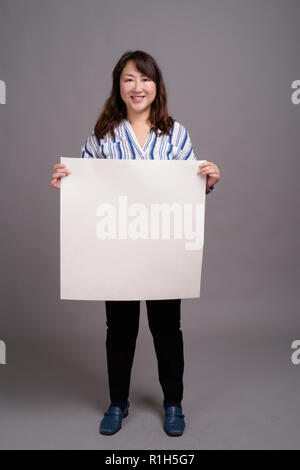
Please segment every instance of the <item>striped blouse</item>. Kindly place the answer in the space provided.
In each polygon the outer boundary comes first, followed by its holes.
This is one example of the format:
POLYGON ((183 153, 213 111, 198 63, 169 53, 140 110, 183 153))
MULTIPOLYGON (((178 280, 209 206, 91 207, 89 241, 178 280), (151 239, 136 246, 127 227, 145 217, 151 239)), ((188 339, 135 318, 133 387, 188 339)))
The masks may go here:
MULTIPOLYGON (((115 139, 108 133, 101 139, 96 137, 94 131, 89 134, 81 149, 81 158, 98 158, 121 159, 152 159, 169 160, 180 159, 178 160, 188 159, 197 160, 193 150, 189 134, 185 127, 176 120, 173 125, 170 136, 164 135, 157 136, 152 130, 142 148, 139 143, 133 130, 129 120, 123 119, 120 123, 114 130, 115 134, 115 139)), ((206 193, 206 195, 215 188, 212 186, 206 193)))

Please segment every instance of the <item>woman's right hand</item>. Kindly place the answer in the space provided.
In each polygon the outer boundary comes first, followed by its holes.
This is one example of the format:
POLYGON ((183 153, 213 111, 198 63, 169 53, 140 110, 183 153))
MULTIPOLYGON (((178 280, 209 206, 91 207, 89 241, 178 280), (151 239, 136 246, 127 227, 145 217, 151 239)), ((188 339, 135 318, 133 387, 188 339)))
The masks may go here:
POLYGON ((50 185, 51 186, 55 188, 60 189, 61 185, 61 180, 60 182, 61 177, 66 176, 71 173, 68 169, 67 169, 65 164, 60 163, 55 165, 54 166, 53 170, 52 179, 50 185))

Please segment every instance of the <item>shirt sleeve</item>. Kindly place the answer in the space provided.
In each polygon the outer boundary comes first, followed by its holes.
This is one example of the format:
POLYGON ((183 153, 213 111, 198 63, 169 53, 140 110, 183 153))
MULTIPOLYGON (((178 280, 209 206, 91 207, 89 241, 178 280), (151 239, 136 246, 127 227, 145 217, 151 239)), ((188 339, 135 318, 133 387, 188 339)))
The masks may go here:
POLYGON ((192 143, 188 131, 182 126, 183 131, 181 140, 180 145, 181 152, 180 153, 180 159, 198 160, 197 159, 194 153, 192 143))
POLYGON ((104 156, 102 150, 102 146, 99 139, 95 136, 94 132, 91 132, 88 136, 86 140, 81 148, 81 158, 104 158, 104 156))
MULTIPOLYGON (((188 131, 182 126, 183 133, 183 137, 181 141, 180 148, 181 148, 180 159, 182 159, 197 160, 197 159, 194 153, 192 143, 188 131)), ((205 191, 206 195, 211 193, 214 189, 214 185, 212 185, 209 189, 205 191)))
POLYGON ((206 194, 208 194, 213 191, 214 187, 214 185, 212 185, 207 191, 206 189, 206 194))

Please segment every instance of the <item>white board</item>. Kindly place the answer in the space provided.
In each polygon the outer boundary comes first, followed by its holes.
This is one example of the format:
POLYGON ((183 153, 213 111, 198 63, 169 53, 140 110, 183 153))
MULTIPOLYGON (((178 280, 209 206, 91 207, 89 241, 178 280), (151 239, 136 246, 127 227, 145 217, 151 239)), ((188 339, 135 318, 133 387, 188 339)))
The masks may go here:
POLYGON ((206 176, 197 173, 200 160, 123 160, 61 157, 61 163, 65 164, 72 173, 61 179, 60 200, 60 275, 61 299, 86 300, 145 300, 187 298, 195 298, 200 296, 201 277, 204 237, 205 199, 206 176))

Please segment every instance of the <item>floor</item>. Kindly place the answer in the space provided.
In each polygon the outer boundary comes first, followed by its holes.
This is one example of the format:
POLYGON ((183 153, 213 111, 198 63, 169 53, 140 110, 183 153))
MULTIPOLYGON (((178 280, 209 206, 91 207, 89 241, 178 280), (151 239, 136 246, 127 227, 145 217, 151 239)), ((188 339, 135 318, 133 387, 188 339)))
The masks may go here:
POLYGON ((106 376, 104 330, 100 340, 94 332, 74 340, 74 335, 64 342, 61 337, 54 341, 32 339, 10 338, 7 342, 7 363, 0 366, 0 449, 7 449, 235 449, 300 449, 299 425, 300 421, 300 367, 291 362, 291 341, 297 338, 297 333, 290 340, 264 336, 254 330, 237 334, 228 328, 222 331, 207 327, 205 331, 189 327, 189 321, 187 312, 183 322, 185 358, 183 410, 187 426, 181 437, 168 437, 163 430, 163 419, 162 394, 158 379, 154 349, 144 314, 141 322, 131 379, 129 416, 123 420, 122 429, 112 437, 99 434, 99 423, 109 403, 106 376))

